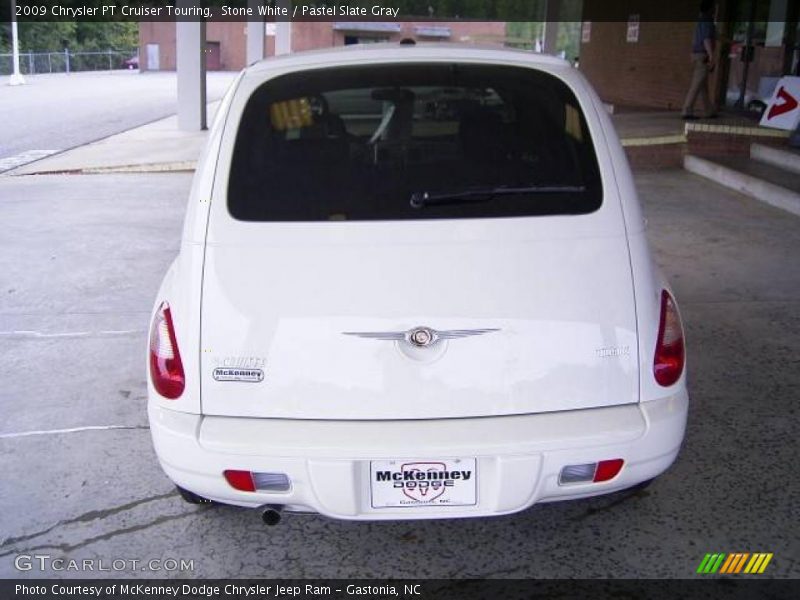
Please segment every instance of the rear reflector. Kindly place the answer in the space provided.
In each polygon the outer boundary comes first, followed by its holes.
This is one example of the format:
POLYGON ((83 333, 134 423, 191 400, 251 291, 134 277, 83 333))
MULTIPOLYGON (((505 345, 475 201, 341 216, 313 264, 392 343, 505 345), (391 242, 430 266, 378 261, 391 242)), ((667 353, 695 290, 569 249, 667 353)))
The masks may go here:
POLYGON ((612 459, 612 460, 599 461, 593 480, 595 482, 602 482, 610 480, 617 476, 625 462, 621 459, 612 459))
POLYGON ((239 470, 226 470, 223 474, 228 482, 233 488, 241 491, 252 492, 256 491, 254 480, 251 473, 252 472, 239 470))
POLYGON ((658 335, 654 359, 654 375, 657 382, 663 386, 669 386, 677 382, 683 371, 685 360, 684 335, 680 316, 674 300, 666 290, 662 290, 660 319, 658 335))
POLYGON ((562 468, 559 477, 559 485, 565 485, 574 483, 599 482, 603 482, 613 479, 620 471, 624 463, 623 459, 612 459, 593 463, 589 463, 577 465, 569 465, 562 468))
POLYGON ((253 492, 257 491, 280 492, 284 492, 290 490, 291 484, 288 475, 281 473, 259 472, 254 472, 239 470, 226 470, 223 474, 230 485, 235 489, 242 491, 253 492))
POLYGON ((157 392, 162 396, 169 399, 176 399, 183 393, 185 385, 185 379, 169 305, 164 301, 154 315, 150 333, 150 374, 153 385, 157 392))

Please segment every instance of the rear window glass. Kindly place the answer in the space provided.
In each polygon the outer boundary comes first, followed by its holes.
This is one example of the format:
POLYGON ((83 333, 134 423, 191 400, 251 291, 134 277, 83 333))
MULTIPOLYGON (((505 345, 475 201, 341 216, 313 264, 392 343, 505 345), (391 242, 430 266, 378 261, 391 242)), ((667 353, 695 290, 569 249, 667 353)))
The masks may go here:
POLYGON ((282 76, 265 83, 250 97, 237 132, 228 188, 228 209, 235 219, 253 221, 388 220, 444 218, 474 218, 580 214, 595 211, 602 202, 602 189, 594 150, 579 103, 567 86, 554 76, 527 68, 465 64, 419 64, 364 66, 315 70, 282 76))

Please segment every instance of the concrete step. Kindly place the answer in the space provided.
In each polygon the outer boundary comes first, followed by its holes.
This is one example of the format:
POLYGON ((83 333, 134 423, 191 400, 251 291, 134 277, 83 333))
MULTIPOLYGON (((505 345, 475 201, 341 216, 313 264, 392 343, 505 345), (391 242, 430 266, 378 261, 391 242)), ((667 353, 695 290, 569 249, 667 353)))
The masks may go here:
POLYGON ((750 176, 800 194, 800 175, 784 168, 743 157, 722 157, 713 159, 716 163, 750 176))
POLYGON ((755 160, 764 163, 795 173, 800 174, 800 151, 789 149, 784 149, 755 143, 750 145, 750 157, 755 160))
POLYGON ((687 154, 684 158, 684 169, 707 178, 719 184, 735 190, 750 197, 800 216, 800 176, 796 173, 750 159, 728 157, 711 160, 687 154))

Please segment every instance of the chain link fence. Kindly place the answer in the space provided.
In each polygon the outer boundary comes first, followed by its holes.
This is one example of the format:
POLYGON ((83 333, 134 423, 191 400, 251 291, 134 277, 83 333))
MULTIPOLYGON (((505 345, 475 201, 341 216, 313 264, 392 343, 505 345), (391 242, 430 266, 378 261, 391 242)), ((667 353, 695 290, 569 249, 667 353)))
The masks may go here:
MULTIPOLYGON (((47 73, 67 73, 81 71, 105 71, 120 69, 138 68, 138 48, 126 50, 87 51, 72 52, 66 49, 58 52, 21 52, 19 56, 20 60, 20 70, 23 75, 29 75, 47 73), (131 64, 133 57, 136 57, 136 64, 131 64)), ((10 75, 13 71, 13 59, 11 53, 0 53, 0 75, 10 75)))

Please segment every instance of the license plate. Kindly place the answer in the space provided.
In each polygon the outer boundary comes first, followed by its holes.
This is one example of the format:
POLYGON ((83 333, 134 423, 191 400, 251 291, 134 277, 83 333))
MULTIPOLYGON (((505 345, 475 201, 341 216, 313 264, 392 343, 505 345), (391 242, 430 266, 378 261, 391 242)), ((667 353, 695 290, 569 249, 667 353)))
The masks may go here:
POLYGON ((370 482, 371 502, 373 508, 411 508, 425 506, 471 506, 476 504, 477 492, 477 471, 475 458, 457 459, 405 460, 390 460, 370 461, 370 482))

